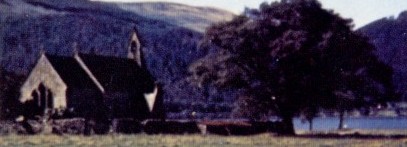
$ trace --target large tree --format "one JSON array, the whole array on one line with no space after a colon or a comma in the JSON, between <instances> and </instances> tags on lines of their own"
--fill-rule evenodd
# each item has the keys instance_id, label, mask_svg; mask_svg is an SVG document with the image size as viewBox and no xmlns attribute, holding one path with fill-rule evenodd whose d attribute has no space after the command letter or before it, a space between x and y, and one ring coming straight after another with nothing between
<instances>
[{"instance_id":1,"label":"large tree","mask_svg":"<svg viewBox=\"0 0 407 147\"><path fill-rule=\"evenodd\" d=\"M192 64L189 69L192 74L189 80L201 86L208 85L214 85L220 88L237 88L242 89L239 98L239 107L241 114L251 117L255 119L268 116L272 114L280 117L284 124L282 134L294 134L292 117L301 113L305 113L309 116L315 115L321 108L346 110L359 107L389 101L393 90L391 79L391 69L377 60L373 53L374 48L366 38L352 31L351 20L344 19L331 11L322 9L320 3L315 0L284 0L280 2L274 2L270 4L264 3L257 9L246 10L243 14L235 18L231 21L215 25L208 29L202 43L202 48L215 48L216 52L208 55ZM349 103L345 105L338 105L345 102Z\"/></svg>"}]
</instances>

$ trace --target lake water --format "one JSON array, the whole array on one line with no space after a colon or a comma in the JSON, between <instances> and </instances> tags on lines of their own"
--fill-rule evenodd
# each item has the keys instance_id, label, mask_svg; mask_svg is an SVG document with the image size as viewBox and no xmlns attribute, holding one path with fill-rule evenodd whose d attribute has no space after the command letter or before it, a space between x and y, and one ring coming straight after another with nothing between
<instances>
[{"instance_id":1,"label":"lake water","mask_svg":"<svg viewBox=\"0 0 407 147\"><path fill-rule=\"evenodd\" d=\"M407 129L407 118L374 118L369 118L363 117L365 118L345 118L344 123L346 126L346 128L359 129ZM339 118L335 117L329 117L325 118L315 118L313 124L313 130L321 131L328 130L332 130L337 129L337 128L339 124ZM294 126L296 130L308 130L309 128L309 124L307 121L303 122L302 123L301 119L296 118L295 120L294 118Z\"/></svg>"}]
</instances>

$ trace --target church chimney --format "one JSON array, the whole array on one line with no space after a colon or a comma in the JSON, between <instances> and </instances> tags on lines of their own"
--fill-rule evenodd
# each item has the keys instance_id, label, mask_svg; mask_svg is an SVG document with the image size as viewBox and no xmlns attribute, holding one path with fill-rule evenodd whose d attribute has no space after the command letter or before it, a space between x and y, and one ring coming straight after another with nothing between
<instances>
[{"instance_id":1,"label":"church chimney","mask_svg":"<svg viewBox=\"0 0 407 147\"><path fill-rule=\"evenodd\" d=\"M128 53L127 57L136 61L139 66L142 67L143 65L143 59L141 47L141 44L137 35L137 32L134 30L131 35L131 37L130 44L128 49Z\"/></svg>"}]
</instances>

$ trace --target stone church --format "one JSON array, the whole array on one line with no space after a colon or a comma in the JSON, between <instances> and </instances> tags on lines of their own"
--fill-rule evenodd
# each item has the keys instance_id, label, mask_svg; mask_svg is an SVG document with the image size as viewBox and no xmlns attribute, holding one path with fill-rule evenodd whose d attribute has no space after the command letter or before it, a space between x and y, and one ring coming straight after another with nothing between
<instances>
[{"instance_id":1,"label":"stone church","mask_svg":"<svg viewBox=\"0 0 407 147\"><path fill-rule=\"evenodd\" d=\"M140 42L136 32L132 32L130 41L127 58L122 58L83 54L74 51L73 56L59 56L42 53L20 90L19 101L23 104L25 117L43 116L47 115L51 116L68 117L109 118L132 118L140 120L151 118L164 118L162 94L154 79L145 67Z\"/></svg>"}]
</instances>

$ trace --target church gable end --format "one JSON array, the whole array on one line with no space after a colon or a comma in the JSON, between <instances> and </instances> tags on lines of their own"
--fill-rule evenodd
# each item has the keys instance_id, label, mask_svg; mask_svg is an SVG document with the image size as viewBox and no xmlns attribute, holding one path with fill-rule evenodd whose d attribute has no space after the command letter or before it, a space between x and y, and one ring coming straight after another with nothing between
<instances>
[{"instance_id":1,"label":"church gable end","mask_svg":"<svg viewBox=\"0 0 407 147\"><path fill-rule=\"evenodd\" d=\"M20 90L20 96L19 101L25 103L23 102L34 100L35 95L33 93L39 94L40 89L41 85L51 93L49 93L53 98L52 103L52 108L57 109L62 109L66 108L66 92L67 86L60 76L54 68L46 56L42 54L27 79L23 85Z\"/></svg>"},{"instance_id":2,"label":"church gable end","mask_svg":"<svg viewBox=\"0 0 407 147\"><path fill-rule=\"evenodd\" d=\"M128 56L127 54L128 59L132 59L133 60L141 67L143 67L143 57L141 48L141 44L136 31L133 31L131 35L131 38L130 43L128 49Z\"/></svg>"}]
</instances>

